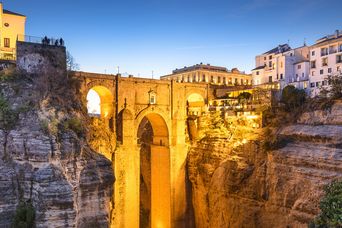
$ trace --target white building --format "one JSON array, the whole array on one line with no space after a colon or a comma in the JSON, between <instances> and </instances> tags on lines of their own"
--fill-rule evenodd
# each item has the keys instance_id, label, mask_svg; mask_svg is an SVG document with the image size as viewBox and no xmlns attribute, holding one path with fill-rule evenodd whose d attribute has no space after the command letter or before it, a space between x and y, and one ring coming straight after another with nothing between
<instances>
[{"instance_id":1,"label":"white building","mask_svg":"<svg viewBox=\"0 0 342 228\"><path fill-rule=\"evenodd\" d=\"M309 82L309 48L305 45L299 48L293 49L287 44L283 44L271 50L260 55L256 56L256 68L252 70L253 85L258 86L277 83L281 89L290 84L298 88L303 89L307 89Z\"/></svg>"},{"instance_id":2,"label":"white building","mask_svg":"<svg viewBox=\"0 0 342 228\"><path fill-rule=\"evenodd\" d=\"M311 96L315 96L319 94L320 88L328 85L326 79L328 75L334 75L341 72L342 68L342 31L336 30L335 34L326 36L316 41L316 43L310 47L310 88Z\"/></svg>"}]
</instances>

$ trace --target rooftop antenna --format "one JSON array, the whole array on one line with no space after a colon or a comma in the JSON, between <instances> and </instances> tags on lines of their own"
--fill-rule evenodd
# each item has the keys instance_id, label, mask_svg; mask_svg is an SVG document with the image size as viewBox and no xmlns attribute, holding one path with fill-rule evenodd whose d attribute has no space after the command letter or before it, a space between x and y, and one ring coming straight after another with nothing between
<instances>
[{"instance_id":1,"label":"rooftop antenna","mask_svg":"<svg viewBox=\"0 0 342 228\"><path fill-rule=\"evenodd\" d=\"M120 72L120 68L121 67L117 66L117 71L118 75Z\"/></svg>"},{"instance_id":2,"label":"rooftop antenna","mask_svg":"<svg viewBox=\"0 0 342 228\"><path fill-rule=\"evenodd\" d=\"M304 38L304 46L308 45L306 43L306 38Z\"/></svg>"}]
</instances>

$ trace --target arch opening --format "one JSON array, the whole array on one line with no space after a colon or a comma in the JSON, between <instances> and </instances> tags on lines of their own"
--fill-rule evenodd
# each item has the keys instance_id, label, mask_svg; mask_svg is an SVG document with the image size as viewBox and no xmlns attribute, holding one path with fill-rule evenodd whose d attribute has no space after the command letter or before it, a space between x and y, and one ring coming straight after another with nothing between
<instances>
[{"instance_id":1,"label":"arch opening","mask_svg":"<svg viewBox=\"0 0 342 228\"><path fill-rule=\"evenodd\" d=\"M200 94L196 93L191 93L187 98L187 112L188 116L192 116L193 115L197 116L201 115L201 114L203 110L204 105L205 107L205 103L204 99Z\"/></svg>"},{"instance_id":2,"label":"arch opening","mask_svg":"<svg viewBox=\"0 0 342 228\"><path fill-rule=\"evenodd\" d=\"M109 119L113 117L113 103L114 99L112 94L110 90L107 88L103 86L94 86L88 91L87 96L87 105L88 115L96 117L99 117Z\"/></svg>"},{"instance_id":3,"label":"arch opening","mask_svg":"<svg viewBox=\"0 0 342 228\"><path fill-rule=\"evenodd\" d=\"M140 122L137 133L138 145L140 149L140 203L139 207L140 211L140 228L159 227L170 227L170 213L171 209L170 202L170 184L170 153L168 140L169 140L168 128L163 118L158 114L154 113L150 113L143 118Z\"/></svg>"},{"instance_id":4,"label":"arch opening","mask_svg":"<svg viewBox=\"0 0 342 228\"><path fill-rule=\"evenodd\" d=\"M198 136L198 125L199 125L198 121L198 117L201 116L202 112L203 112L205 107L205 103L204 99L200 94L196 93L191 93L187 98L187 117L188 115L187 122L187 132L188 140L195 140Z\"/></svg>"}]
</instances>

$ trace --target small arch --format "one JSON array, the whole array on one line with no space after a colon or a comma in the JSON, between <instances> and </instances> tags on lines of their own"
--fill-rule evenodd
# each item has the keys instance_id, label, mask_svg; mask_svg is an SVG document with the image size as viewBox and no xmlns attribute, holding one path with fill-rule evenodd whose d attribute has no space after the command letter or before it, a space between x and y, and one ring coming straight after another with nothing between
<instances>
[{"instance_id":1,"label":"small arch","mask_svg":"<svg viewBox=\"0 0 342 228\"><path fill-rule=\"evenodd\" d=\"M193 115L197 116L201 115L201 114L203 110L202 110L205 105L205 101L202 95L201 95L197 93L191 93L187 98L187 102L186 100L187 106L187 114L189 115Z\"/></svg>"},{"instance_id":2,"label":"small arch","mask_svg":"<svg viewBox=\"0 0 342 228\"><path fill-rule=\"evenodd\" d=\"M112 118L114 109L113 104L114 99L112 94L110 90L107 88L103 86L95 86L90 89L89 90L87 94L87 104L88 114L91 116L95 116L108 119Z\"/></svg>"}]
</instances>

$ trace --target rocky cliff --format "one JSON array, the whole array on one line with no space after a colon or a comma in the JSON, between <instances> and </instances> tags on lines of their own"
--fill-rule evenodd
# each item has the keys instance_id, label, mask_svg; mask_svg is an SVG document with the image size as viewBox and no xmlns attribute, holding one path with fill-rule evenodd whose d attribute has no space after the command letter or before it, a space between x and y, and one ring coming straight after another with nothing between
<instances>
[{"instance_id":1,"label":"rocky cliff","mask_svg":"<svg viewBox=\"0 0 342 228\"><path fill-rule=\"evenodd\" d=\"M112 189L114 179L112 163L103 156L95 152L88 147L83 125L87 120L82 111L82 106L77 94L76 82L68 78L65 72L65 58L60 60L54 55L55 51L40 46L39 52L34 55L26 55L19 59L30 71L13 70L9 72L2 72L0 79L0 227L11 227L15 221L19 223L25 223L26 218L18 208L19 203L32 204L35 215L35 227L108 227L110 220Z\"/></svg>"},{"instance_id":2,"label":"rocky cliff","mask_svg":"<svg viewBox=\"0 0 342 228\"><path fill-rule=\"evenodd\" d=\"M242 131L240 135L231 140L214 138L205 139L198 143L193 145L188 155L188 168L193 194L192 199L196 223L196 227L306 227L319 212L319 202L323 192L322 187L334 179L342 178L342 151L341 147L342 123L342 102L337 101L330 111L319 111L304 113L296 123L279 129L279 136L286 140L286 144L282 145L278 149L266 150L263 144L267 135L261 130Z\"/></svg>"}]
</instances>

